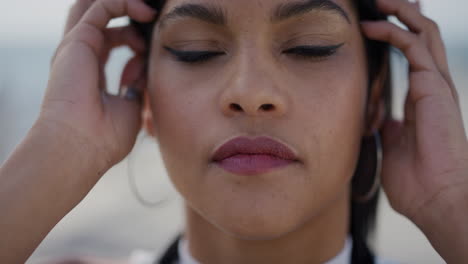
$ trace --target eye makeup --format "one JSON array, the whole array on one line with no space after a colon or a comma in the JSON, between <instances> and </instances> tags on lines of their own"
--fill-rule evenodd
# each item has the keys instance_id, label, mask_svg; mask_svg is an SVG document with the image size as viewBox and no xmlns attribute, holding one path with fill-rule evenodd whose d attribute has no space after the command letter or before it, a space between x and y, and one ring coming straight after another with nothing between
<instances>
[{"instance_id":1,"label":"eye makeup","mask_svg":"<svg viewBox=\"0 0 468 264\"><path fill-rule=\"evenodd\" d=\"M322 59L331 56L336 53L338 49L342 47L345 43L340 43L342 44L327 46L315 46L303 45L294 47L283 51L284 54L288 54L300 57L307 59Z\"/></svg>"},{"instance_id":2,"label":"eye makeup","mask_svg":"<svg viewBox=\"0 0 468 264\"><path fill-rule=\"evenodd\" d=\"M324 59L336 53L338 49L342 47L344 43L341 44L328 46L315 46L303 45L294 47L283 51L282 53L296 57L300 59L304 59L317 60ZM163 48L168 51L174 58L176 60L180 62L191 64L206 62L214 58L219 56L226 55L225 52L202 50L194 50L186 51L178 50L165 46Z\"/></svg>"},{"instance_id":3,"label":"eye makeup","mask_svg":"<svg viewBox=\"0 0 468 264\"><path fill-rule=\"evenodd\" d=\"M194 50L190 51L186 51L178 50L171 48L167 46L164 46L165 51L166 50L178 61L186 63L193 64L207 61L213 58L221 55L225 55L225 53L224 52L212 51L202 51L204 50L198 51Z\"/></svg>"}]
</instances>

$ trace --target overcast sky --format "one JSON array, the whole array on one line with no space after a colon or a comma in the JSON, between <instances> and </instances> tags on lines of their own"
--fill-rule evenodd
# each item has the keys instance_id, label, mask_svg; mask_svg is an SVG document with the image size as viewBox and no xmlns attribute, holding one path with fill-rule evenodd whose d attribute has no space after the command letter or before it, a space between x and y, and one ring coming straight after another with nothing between
<instances>
[{"instance_id":1,"label":"overcast sky","mask_svg":"<svg viewBox=\"0 0 468 264\"><path fill-rule=\"evenodd\" d=\"M0 43L20 43L26 41L32 41L48 43L54 43L59 41L68 10L74 1L70 0L42 0L38 1L30 0L0 0L2 12L0 19ZM464 22L468 16L468 1L464 0L421 0L423 5L424 13L439 23L446 41L468 41L468 23Z\"/></svg>"}]
</instances>

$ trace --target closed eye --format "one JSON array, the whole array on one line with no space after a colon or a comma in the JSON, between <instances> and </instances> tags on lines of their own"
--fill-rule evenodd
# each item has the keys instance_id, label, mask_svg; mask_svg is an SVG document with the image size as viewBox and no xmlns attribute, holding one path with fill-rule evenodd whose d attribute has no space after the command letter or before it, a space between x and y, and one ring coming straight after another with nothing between
<instances>
[{"instance_id":1,"label":"closed eye","mask_svg":"<svg viewBox=\"0 0 468 264\"><path fill-rule=\"evenodd\" d=\"M187 63L197 63L207 61L217 56L225 55L225 52L213 51L186 51L176 50L166 46L164 48L176 58L176 60Z\"/></svg>"},{"instance_id":2,"label":"closed eye","mask_svg":"<svg viewBox=\"0 0 468 264\"><path fill-rule=\"evenodd\" d=\"M298 56L305 59L319 59L328 57L336 53L339 48L345 44L343 42L342 44L330 46L306 46L308 45L298 46L286 50L282 53ZM218 56L225 55L225 52L213 51L186 51L176 50L172 48L165 46L164 48L175 57L176 60L183 62L192 64L204 62Z\"/></svg>"},{"instance_id":3,"label":"closed eye","mask_svg":"<svg viewBox=\"0 0 468 264\"><path fill-rule=\"evenodd\" d=\"M328 57L336 53L336 52L340 47L344 45L344 43L342 43L342 44L330 46L298 46L286 50L282 53L298 56L305 58L319 59Z\"/></svg>"}]
</instances>

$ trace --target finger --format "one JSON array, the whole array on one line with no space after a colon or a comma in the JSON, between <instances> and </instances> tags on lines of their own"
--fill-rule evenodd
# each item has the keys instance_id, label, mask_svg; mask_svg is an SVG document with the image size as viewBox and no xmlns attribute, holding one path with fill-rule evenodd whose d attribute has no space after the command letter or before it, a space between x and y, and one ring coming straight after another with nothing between
<instances>
[{"instance_id":1,"label":"finger","mask_svg":"<svg viewBox=\"0 0 468 264\"><path fill-rule=\"evenodd\" d=\"M448 60L446 50L439 27L436 22L428 18L421 13L421 5L419 1L412 3L406 0L378 0L377 2L380 9L383 12L390 15L394 15L410 29L413 33L418 33L425 43L429 50L437 67L444 78L449 84L454 98L459 106L459 97L452 79L450 73Z\"/></svg>"},{"instance_id":2,"label":"finger","mask_svg":"<svg viewBox=\"0 0 468 264\"><path fill-rule=\"evenodd\" d=\"M95 1L96 0L76 0L76 1L72 6L70 9L65 28L64 29L63 36L65 37L74 27L82 17L84 14ZM57 48L51 58L50 63L51 68L59 51L63 43L61 43Z\"/></svg>"},{"instance_id":3,"label":"finger","mask_svg":"<svg viewBox=\"0 0 468 264\"><path fill-rule=\"evenodd\" d=\"M82 38L88 40L83 43L92 43L88 46L96 47L93 50L98 58L99 58L100 64L104 66L112 49L118 47L125 45L132 49L137 54L145 53L147 48L144 40L138 32L136 28L130 25L128 26L108 28L101 33L95 31L94 28L87 32L82 32L88 36ZM52 65L59 51L70 42L77 41L69 36L65 39L64 39L55 53L51 60ZM95 50L99 48L99 52Z\"/></svg>"},{"instance_id":4,"label":"finger","mask_svg":"<svg viewBox=\"0 0 468 264\"><path fill-rule=\"evenodd\" d=\"M448 71L448 60L446 54L439 27L436 22L428 18L421 13L419 5L419 2L411 3L406 0L379 0L378 3L380 10L385 13L390 15L394 15L402 22L413 32L421 35L425 41L438 67L442 72L447 73Z\"/></svg>"},{"instance_id":5,"label":"finger","mask_svg":"<svg viewBox=\"0 0 468 264\"><path fill-rule=\"evenodd\" d=\"M155 11L141 0L97 0L93 6L84 14L82 21L83 23L91 25L99 29L104 29L112 18L120 17L128 14L128 16L134 19L139 22L150 22L153 18L155 14Z\"/></svg>"},{"instance_id":6,"label":"finger","mask_svg":"<svg viewBox=\"0 0 468 264\"><path fill-rule=\"evenodd\" d=\"M110 28L106 29L105 35L109 50L123 45L127 45L137 54L146 52L146 45L144 40L137 31L135 27L130 25L131 26L118 27Z\"/></svg>"},{"instance_id":7,"label":"finger","mask_svg":"<svg viewBox=\"0 0 468 264\"><path fill-rule=\"evenodd\" d=\"M66 35L79 21L92 4L96 1L94 0L76 0L76 1L70 9L63 35Z\"/></svg>"},{"instance_id":8,"label":"finger","mask_svg":"<svg viewBox=\"0 0 468 264\"><path fill-rule=\"evenodd\" d=\"M142 95L147 83L146 81L145 58L141 56L135 56L127 63L123 71L121 79L121 88L118 96L107 95L108 102L107 106L113 117L113 123L116 131L120 134L119 138L125 139L121 143L123 147L129 151L132 147L136 139L136 137L142 126Z\"/></svg>"},{"instance_id":9,"label":"finger","mask_svg":"<svg viewBox=\"0 0 468 264\"><path fill-rule=\"evenodd\" d=\"M407 0L378 0L377 3L379 10L386 14L395 16L408 27L411 31L415 33L419 33L428 28L434 26L433 21L422 15L416 4L412 3Z\"/></svg>"},{"instance_id":10,"label":"finger","mask_svg":"<svg viewBox=\"0 0 468 264\"><path fill-rule=\"evenodd\" d=\"M105 67L108 61L109 55L114 48L126 45L132 49L137 55L142 54L146 51L146 45L144 41L133 26L126 26L122 27L109 28L105 30L105 37L107 44L107 48L102 54L100 58L100 64L101 76L105 76ZM100 87L101 89L106 90L107 85L105 78L101 78Z\"/></svg>"},{"instance_id":11,"label":"finger","mask_svg":"<svg viewBox=\"0 0 468 264\"><path fill-rule=\"evenodd\" d=\"M105 35L106 47L101 53L100 60L102 67L106 66L107 61L112 49L122 46L126 45L137 54L143 54L146 50L146 44L144 40L133 26L129 26L109 28L105 30L104 35Z\"/></svg>"},{"instance_id":12,"label":"finger","mask_svg":"<svg viewBox=\"0 0 468 264\"><path fill-rule=\"evenodd\" d=\"M363 30L368 38L379 41L387 42L401 50L405 55L408 61L410 68L410 81L418 83L422 85L415 85L410 88L409 93L411 104L427 96L452 96L448 83L441 75L427 47L416 34L403 29L392 23L385 21L379 21L377 22L367 22L363 23Z\"/></svg>"},{"instance_id":13,"label":"finger","mask_svg":"<svg viewBox=\"0 0 468 264\"><path fill-rule=\"evenodd\" d=\"M126 45L137 54L141 54L146 52L146 44L144 40L138 32L134 26L128 25L130 26L107 28L103 33L104 36L102 38L105 42L105 49L100 50L100 63L105 65L109 55L112 49L122 46ZM62 42L60 46L64 46L68 43L75 40L71 39L67 39ZM101 38L99 36L99 41Z\"/></svg>"},{"instance_id":14,"label":"finger","mask_svg":"<svg viewBox=\"0 0 468 264\"><path fill-rule=\"evenodd\" d=\"M96 0L92 6L88 9L77 25L73 28L62 42L57 50L56 54L59 53L62 48L70 43L79 43L88 47L94 52L97 58L100 58L104 47L105 49L105 37L103 33L109 21L113 18L123 16L127 14L135 20L142 22L146 22L151 20L155 14L155 11L140 0ZM55 54L52 63L54 62Z\"/></svg>"},{"instance_id":15,"label":"finger","mask_svg":"<svg viewBox=\"0 0 468 264\"><path fill-rule=\"evenodd\" d=\"M394 24L386 21L378 21L376 22L362 22L362 29L368 38L379 41L387 42L399 49L404 53L408 60L411 72L428 71L438 71L436 66L428 49L418 37L418 36L401 28Z\"/></svg>"},{"instance_id":16,"label":"finger","mask_svg":"<svg viewBox=\"0 0 468 264\"><path fill-rule=\"evenodd\" d=\"M145 59L142 55L137 55L130 59L127 63L123 71L121 76L119 93L120 97L138 101L140 103L142 103L142 98L144 86L145 78Z\"/></svg>"}]
</instances>

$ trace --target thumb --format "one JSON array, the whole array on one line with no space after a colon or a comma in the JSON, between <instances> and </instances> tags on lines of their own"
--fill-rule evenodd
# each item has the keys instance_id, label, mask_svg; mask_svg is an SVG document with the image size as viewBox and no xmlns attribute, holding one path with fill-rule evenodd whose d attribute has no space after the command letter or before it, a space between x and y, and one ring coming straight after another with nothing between
<instances>
[{"instance_id":1,"label":"thumb","mask_svg":"<svg viewBox=\"0 0 468 264\"><path fill-rule=\"evenodd\" d=\"M138 134L141 128L142 118L142 96L147 84L146 80L145 59L140 56L136 56L128 61L122 73L120 85L119 95L109 97L108 106L108 110L112 116L112 120L115 132L121 153L120 158L123 159L130 152L134 145Z\"/></svg>"}]
</instances>

